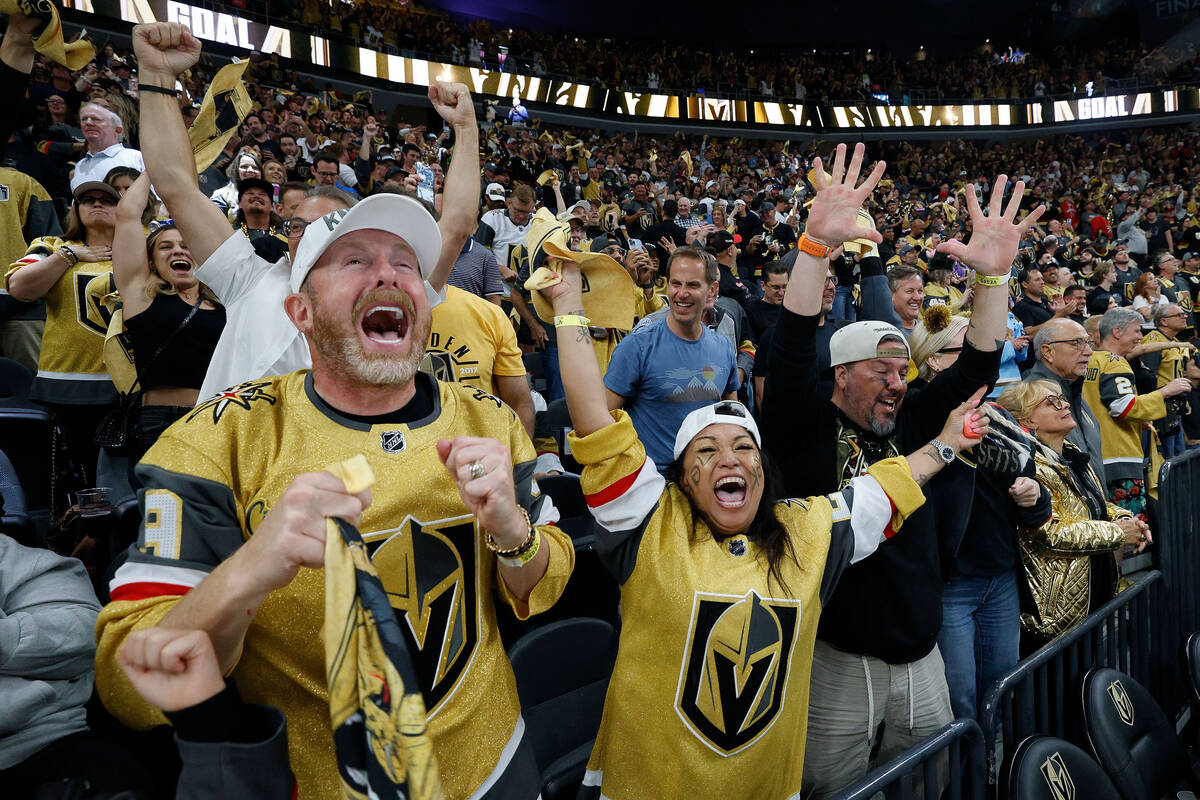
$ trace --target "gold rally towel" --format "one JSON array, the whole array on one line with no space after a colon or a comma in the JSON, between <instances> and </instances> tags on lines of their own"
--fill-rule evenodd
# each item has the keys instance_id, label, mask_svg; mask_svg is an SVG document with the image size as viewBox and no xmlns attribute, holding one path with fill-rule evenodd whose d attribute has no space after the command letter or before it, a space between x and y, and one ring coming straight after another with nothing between
<instances>
[{"instance_id":1,"label":"gold rally towel","mask_svg":"<svg viewBox=\"0 0 1200 800\"><path fill-rule=\"evenodd\" d=\"M64 40L62 25L58 12L51 0L0 0L0 14L9 15L17 13L46 20L45 26L33 42L36 51L65 66L74 71L80 69L95 58L95 50L91 43L81 38L69 43Z\"/></svg>"},{"instance_id":2,"label":"gold rally towel","mask_svg":"<svg viewBox=\"0 0 1200 800\"><path fill-rule=\"evenodd\" d=\"M189 138L194 154L198 173L203 172L216 160L231 136L251 109L252 101L242 79L249 61L238 61L225 66L215 76L203 100L196 119L189 131Z\"/></svg>"},{"instance_id":3,"label":"gold rally towel","mask_svg":"<svg viewBox=\"0 0 1200 800\"><path fill-rule=\"evenodd\" d=\"M427 732L426 709L411 655L406 646L395 615L358 530L341 519L327 519L325 559L325 622L323 630L329 693L329 706L339 773L345 797L365 800L369 797L404 797L413 800L439 800L443 797L432 741ZM328 469L344 481L351 492L360 492L374 483L374 475L361 455Z\"/></svg>"}]
</instances>

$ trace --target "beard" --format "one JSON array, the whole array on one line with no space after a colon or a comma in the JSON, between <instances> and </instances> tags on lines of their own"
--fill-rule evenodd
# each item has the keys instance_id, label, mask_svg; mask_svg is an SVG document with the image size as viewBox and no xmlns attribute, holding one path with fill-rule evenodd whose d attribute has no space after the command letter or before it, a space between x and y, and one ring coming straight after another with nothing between
<instances>
[{"instance_id":1,"label":"beard","mask_svg":"<svg viewBox=\"0 0 1200 800\"><path fill-rule=\"evenodd\" d=\"M346 374L361 382L377 387L404 385L412 381L423 359L431 327L431 317L418 318L414 303L407 293L395 291L375 290L366 294L356 302L348 319L339 319L325 312L314 297L310 296L313 302L313 329L311 338L319 354L330 363L339 365ZM366 352L360 340L358 328L361 312L366 306L379 302L397 306L403 309L408 325L406 336L408 343L407 352L391 354Z\"/></svg>"}]
</instances>

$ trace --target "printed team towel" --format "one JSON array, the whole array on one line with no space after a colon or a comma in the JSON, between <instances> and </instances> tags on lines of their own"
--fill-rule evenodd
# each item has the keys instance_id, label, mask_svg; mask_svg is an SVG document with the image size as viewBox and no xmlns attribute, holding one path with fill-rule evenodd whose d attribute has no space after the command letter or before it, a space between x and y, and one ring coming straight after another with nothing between
<instances>
[{"instance_id":1,"label":"printed team towel","mask_svg":"<svg viewBox=\"0 0 1200 800\"><path fill-rule=\"evenodd\" d=\"M338 767L345 797L357 800L369 798L405 798L409 800L440 800L443 796L431 739L427 733L426 711L413 663L392 609L358 530L341 519L328 519L325 558L326 602L323 636L325 648L330 710ZM374 476L362 455L327 469L343 480L350 491L356 493L372 485Z\"/></svg>"},{"instance_id":2,"label":"printed team towel","mask_svg":"<svg viewBox=\"0 0 1200 800\"><path fill-rule=\"evenodd\" d=\"M234 61L223 67L217 72L203 100L195 121L188 132L196 163L197 173L202 173L215 161L252 107L252 101L243 80L244 73L250 61Z\"/></svg>"},{"instance_id":3,"label":"printed team towel","mask_svg":"<svg viewBox=\"0 0 1200 800\"><path fill-rule=\"evenodd\" d=\"M91 43L81 38L69 43L65 42L60 18L57 10L51 0L0 0L0 14L7 15L18 13L32 18L36 17L45 21L45 25L41 32L34 40L35 50L74 71L80 69L95 58L95 50Z\"/></svg>"}]
</instances>

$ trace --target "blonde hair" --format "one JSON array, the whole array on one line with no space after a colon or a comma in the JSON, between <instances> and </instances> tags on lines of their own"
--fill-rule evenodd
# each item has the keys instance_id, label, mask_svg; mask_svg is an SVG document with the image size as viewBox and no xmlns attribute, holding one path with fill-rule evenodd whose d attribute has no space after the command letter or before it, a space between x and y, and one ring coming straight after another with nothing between
<instances>
[{"instance_id":1,"label":"blonde hair","mask_svg":"<svg viewBox=\"0 0 1200 800\"><path fill-rule=\"evenodd\" d=\"M1047 380L1035 380L1027 382L1020 382L1009 386L1001 393L996 402L1008 411L1018 421L1029 419L1035 408L1045 396L1060 393L1060 386Z\"/></svg>"},{"instance_id":2,"label":"blonde hair","mask_svg":"<svg viewBox=\"0 0 1200 800\"><path fill-rule=\"evenodd\" d=\"M927 380L931 377L931 371L927 364L928 359L950 344L954 337L970 323L966 317L952 315L948 306L944 305L929 306L923 311L909 339L912 361L918 367L920 377Z\"/></svg>"}]
</instances>

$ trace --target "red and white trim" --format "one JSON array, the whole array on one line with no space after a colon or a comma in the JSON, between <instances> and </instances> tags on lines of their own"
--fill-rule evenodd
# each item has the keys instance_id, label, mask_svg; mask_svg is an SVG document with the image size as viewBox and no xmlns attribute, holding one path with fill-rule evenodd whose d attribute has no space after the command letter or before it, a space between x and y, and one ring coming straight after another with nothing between
<instances>
[{"instance_id":1,"label":"red and white trim","mask_svg":"<svg viewBox=\"0 0 1200 800\"><path fill-rule=\"evenodd\" d=\"M661 497L665 481L649 458L645 458L638 469L622 477L596 492L586 494L585 498L597 522L608 531L621 531L633 529L641 524Z\"/></svg>"},{"instance_id":2,"label":"red and white trim","mask_svg":"<svg viewBox=\"0 0 1200 800\"><path fill-rule=\"evenodd\" d=\"M186 594L203 580L209 573L199 570L162 564L153 564L133 562L126 562L117 571L110 583L110 596L113 601L134 601L154 597Z\"/></svg>"},{"instance_id":3,"label":"red and white trim","mask_svg":"<svg viewBox=\"0 0 1200 800\"><path fill-rule=\"evenodd\" d=\"M1109 404L1110 415L1116 419L1121 419L1129 413L1134 408L1137 399L1137 395L1121 395Z\"/></svg>"},{"instance_id":4,"label":"red and white trim","mask_svg":"<svg viewBox=\"0 0 1200 800\"><path fill-rule=\"evenodd\" d=\"M870 556L886 540L896 534L892 526L896 509L894 504L874 477L869 474L853 478L848 487L852 489L852 499L850 511L850 522L855 542L851 563L855 563Z\"/></svg>"}]
</instances>

